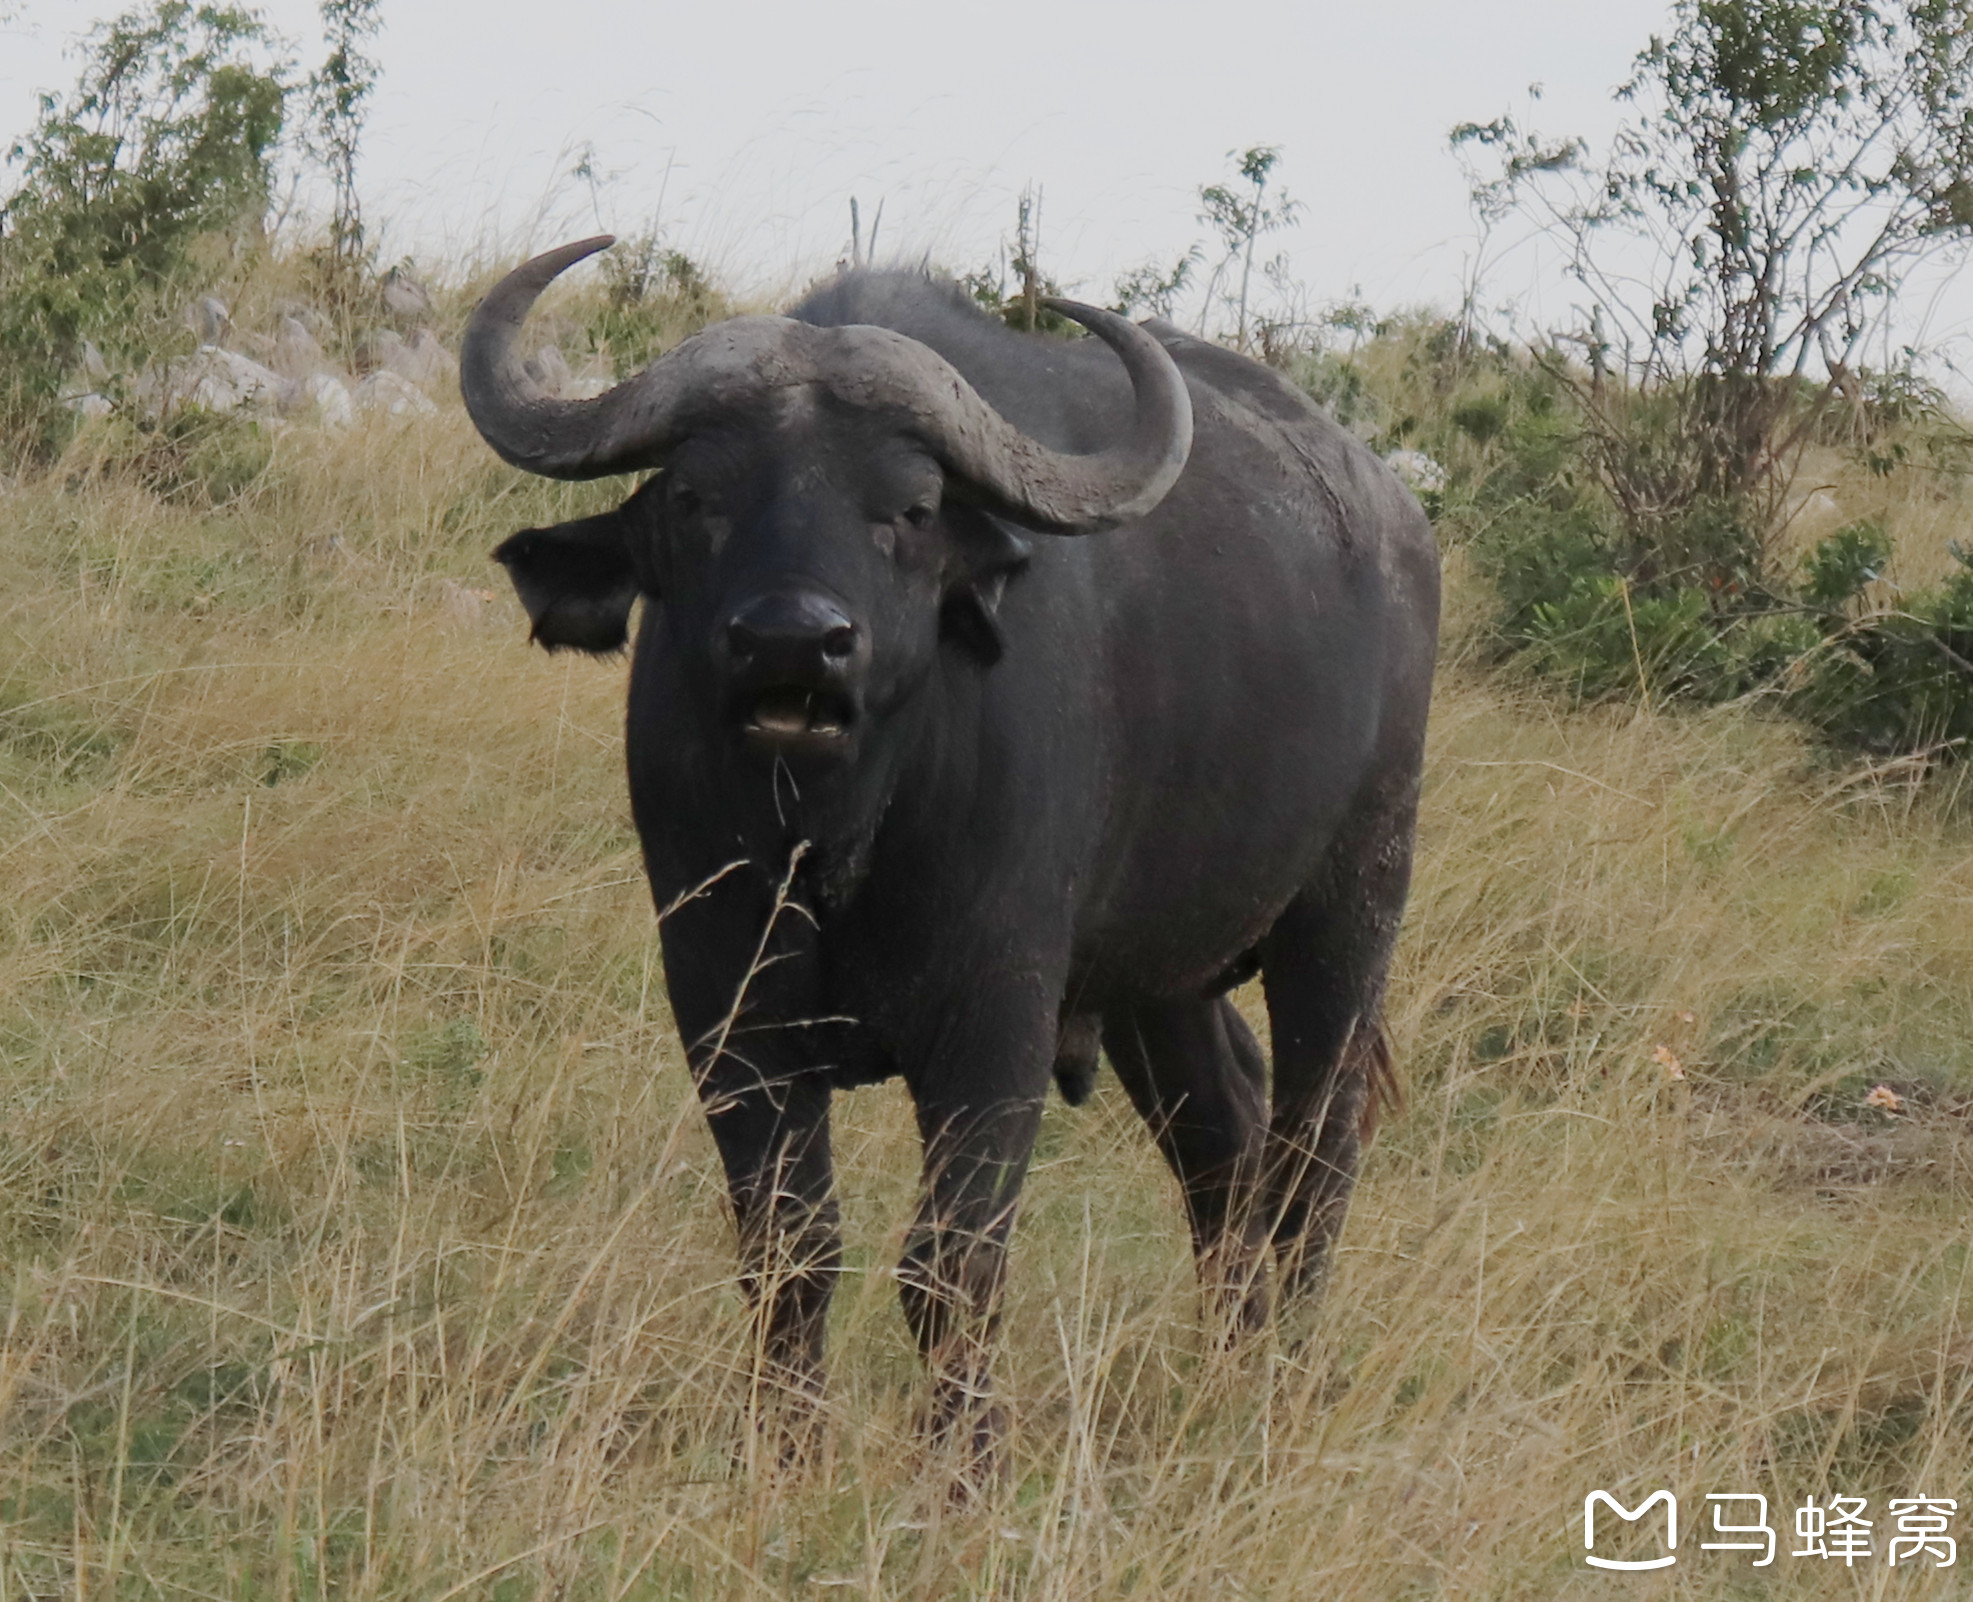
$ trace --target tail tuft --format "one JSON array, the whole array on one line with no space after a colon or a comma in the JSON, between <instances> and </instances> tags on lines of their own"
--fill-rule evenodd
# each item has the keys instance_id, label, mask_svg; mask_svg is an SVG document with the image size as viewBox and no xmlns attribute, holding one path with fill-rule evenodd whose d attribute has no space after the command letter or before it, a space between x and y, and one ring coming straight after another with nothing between
<instances>
[{"instance_id":1,"label":"tail tuft","mask_svg":"<svg viewBox=\"0 0 1973 1602\"><path fill-rule=\"evenodd\" d=\"M1396 1062L1387 1028L1380 1010L1374 1017L1356 1025L1348 1050L1351 1058L1350 1071L1363 1076L1366 1090L1358 1120L1359 1142L1368 1145L1384 1118L1402 1112L1406 1099L1406 1088Z\"/></svg>"}]
</instances>

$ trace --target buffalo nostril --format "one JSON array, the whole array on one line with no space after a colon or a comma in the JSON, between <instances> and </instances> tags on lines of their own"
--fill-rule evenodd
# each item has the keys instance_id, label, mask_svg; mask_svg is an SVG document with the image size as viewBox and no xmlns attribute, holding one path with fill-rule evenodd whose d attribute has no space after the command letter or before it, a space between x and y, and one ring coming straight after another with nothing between
<instances>
[{"instance_id":1,"label":"buffalo nostril","mask_svg":"<svg viewBox=\"0 0 1973 1602\"><path fill-rule=\"evenodd\" d=\"M737 618L730 621L727 627L727 640L730 651L737 658L750 658L760 646L760 635L745 622Z\"/></svg>"},{"instance_id":2,"label":"buffalo nostril","mask_svg":"<svg viewBox=\"0 0 1973 1602\"><path fill-rule=\"evenodd\" d=\"M847 659L852 653L856 642L856 631L853 625L845 623L829 629L823 638L822 647L825 656L837 660Z\"/></svg>"}]
</instances>

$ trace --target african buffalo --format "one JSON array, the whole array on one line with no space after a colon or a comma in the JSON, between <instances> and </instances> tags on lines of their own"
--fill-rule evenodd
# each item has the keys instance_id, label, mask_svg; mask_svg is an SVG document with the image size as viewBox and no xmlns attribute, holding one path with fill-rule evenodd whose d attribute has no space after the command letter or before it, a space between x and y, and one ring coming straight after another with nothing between
<instances>
[{"instance_id":1,"label":"african buffalo","mask_svg":"<svg viewBox=\"0 0 1973 1602\"><path fill-rule=\"evenodd\" d=\"M1438 613L1438 555L1425 515L1384 465L1271 370L1169 326L1054 300L1093 340L1016 333L922 273L855 271L814 292L786 317L744 316L710 327L599 399L562 402L527 376L515 336L552 278L612 241L603 237L541 255L509 275L479 306L466 336L460 381L474 424L503 458L562 480L657 470L615 511L511 537L497 549L544 647L615 651L641 596L626 726L630 797L657 905L669 998L729 1181L760 1349L787 1398L820 1388L825 1314L841 1261L828 1129L832 1089L902 1075L924 1142L923 1200L901 1273L904 1310L933 1375L935 1427L990 1458L997 1426L986 1387L1005 1245L1051 1074L1072 1103L1089 1093L1100 1043L1181 1183L1207 1292L1235 1326L1266 1318L1269 1245L1285 1290L1318 1285L1390 1067L1379 1007L1408 882ZM1260 973L1274 1047L1271 1097L1264 1053L1226 992Z\"/></svg>"}]
</instances>

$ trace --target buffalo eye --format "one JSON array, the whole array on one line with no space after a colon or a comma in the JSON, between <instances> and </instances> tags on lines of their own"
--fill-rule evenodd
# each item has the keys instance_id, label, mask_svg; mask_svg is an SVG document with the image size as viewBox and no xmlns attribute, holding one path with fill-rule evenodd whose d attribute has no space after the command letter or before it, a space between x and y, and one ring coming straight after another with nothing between
<instances>
[{"instance_id":1,"label":"buffalo eye","mask_svg":"<svg viewBox=\"0 0 1973 1602\"><path fill-rule=\"evenodd\" d=\"M907 508L903 515L903 521L915 529L922 531L931 527L937 518L938 508L936 504L931 502L918 502Z\"/></svg>"},{"instance_id":2,"label":"buffalo eye","mask_svg":"<svg viewBox=\"0 0 1973 1602\"><path fill-rule=\"evenodd\" d=\"M674 479L670 487L670 498L673 508L682 515L693 516L704 510L704 497L690 485Z\"/></svg>"}]
</instances>

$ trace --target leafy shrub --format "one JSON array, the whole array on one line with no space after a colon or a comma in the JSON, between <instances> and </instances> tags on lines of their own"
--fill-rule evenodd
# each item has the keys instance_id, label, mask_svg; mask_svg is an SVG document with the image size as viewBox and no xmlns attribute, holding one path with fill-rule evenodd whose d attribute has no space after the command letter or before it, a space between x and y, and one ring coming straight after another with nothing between
<instances>
[{"instance_id":1,"label":"leafy shrub","mask_svg":"<svg viewBox=\"0 0 1973 1602\"><path fill-rule=\"evenodd\" d=\"M1646 695L1702 691L1719 683L1729 658L1722 637L1710 626L1704 594L1683 587L1662 595L1633 595L1623 577L1605 574L1580 580L1562 600L1535 604L1526 631L1529 659L1548 673L1573 685L1580 695L1603 696L1634 688Z\"/></svg>"},{"instance_id":2,"label":"leafy shrub","mask_svg":"<svg viewBox=\"0 0 1973 1602\"><path fill-rule=\"evenodd\" d=\"M1863 520L1846 526L1820 542L1805 562L1803 590L1809 602L1829 610L1840 609L1860 595L1866 586L1880 578L1891 556L1890 540L1880 524Z\"/></svg>"},{"instance_id":3,"label":"leafy shrub","mask_svg":"<svg viewBox=\"0 0 1973 1602\"><path fill-rule=\"evenodd\" d=\"M628 377L664 351L732 310L727 300L695 262L681 251L664 246L657 233L648 233L601 255L600 264L604 293L601 301L585 320L585 331L593 347L607 354L619 381Z\"/></svg>"},{"instance_id":4,"label":"leafy shrub","mask_svg":"<svg viewBox=\"0 0 1973 1602\"><path fill-rule=\"evenodd\" d=\"M202 509L223 506L256 486L274 458L275 430L269 422L247 411L214 411L195 405L176 406L155 420L139 420L123 412L107 420L91 442L90 456L112 475L127 475L162 499ZM64 471L75 472L78 451L65 460Z\"/></svg>"},{"instance_id":5,"label":"leafy shrub","mask_svg":"<svg viewBox=\"0 0 1973 1602\"><path fill-rule=\"evenodd\" d=\"M1803 656L1802 684L1791 694L1795 708L1834 740L1877 754L1928 752L1958 755L1973 744L1973 570L1963 569L1931 590L1906 595L1898 608L1866 613L1852 621L1829 613L1820 650ZM1847 551L1831 554L1830 563L1847 558Z\"/></svg>"},{"instance_id":6,"label":"leafy shrub","mask_svg":"<svg viewBox=\"0 0 1973 1602\"><path fill-rule=\"evenodd\" d=\"M1446 498L1497 588L1496 637L1583 694L1670 693L1713 699L1768 688L1831 739L1875 751L1938 750L1973 735L1973 659L1959 644L1973 594L1973 574L1885 606L1879 582L1893 549L1886 530L1857 523L1824 541L1797 572L1777 550L1799 470L1811 446L1847 448L1864 470L1885 479L1909 466L1964 470L1968 432L1951 424L1943 395L1910 370L1871 373L1859 365L1871 334L1895 314L1900 264L1973 243L1973 0L1905 0L1881 7L1828 0L1678 0L1619 91L1626 120L1599 164L1581 139L1543 137L1504 117L1455 129L1482 234L1517 212L1564 248L1587 299L1574 329L1544 335L1521 364L1549 380L1546 410L1529 405L1541 388L1506 362L1450 370L1469 389L1438 421L1460 489Z\"/></svg>"},{"instance_id":7,"label":"leafy shrub","mask_svg":"<svg viewBox=\"0 0 1973 1602\"><path fill-rule=\"evenodd\" d=\"M1495 594L1492 629L1504 649L1584 699L1629 695L1716 701L1765 690L1831 742L1876 754L1955 754L1973 740L1973 568L1965 568L1940 587L1905 594L1888 607L1870 599L1893 555L1892 539L1878 522L1855 521L1817 543L1794 574L1778 568L1731 520L1701 508L1668 528L1656 547L1627 535L1614 512L1598 516L1593 499L1560 508L1531 495L1486 526L1471 547Z\"/></svg>"},{"instance_id":8,"label":"leafy shrub","mask_svg":"<svg viewBox=\"0 0 1973 1602\"><path fill-rule=\"evenodd\" d=\"M1288 365L1292 376L1346 421L1374 420L1382 449L1402 438L1446 466L1449 480L1431 508L1444 539L1464 547L1493 592L1488 627L1498 649L1584 699L1635 696L1717 702L1759 692L1837 745L1876 754L1954 754L1973 739L1973 567L1934 589L1886 594L1895 541L1882 522L1856 520L1823 539L1797 564L1785 562L1744 503L1717 496L1668 495L1666 505L1620 504L1614 485L1646 486L1658 463L1677 463L1677 408L1603 391L1605 411L1627 414L1625 472L1610 471L1611 433L1586 426L1580 389L1557 375L1552 355L1447 342L1444 323L1390 321L1349 357L1303 352ZM1872 382L1871 449L1885 456L1905 450L1941 466L1962 434L1922 383Z\"/></svg>"},{"instance_id":9,"label":"leafy shrub","mask_svg":"<svg viewBox=\"0 0 1973 1602\"><path fill-rule=\"evenodd\" d=\"M1287 364L1288 376L1347 428L1366 422L1374 424L1381 418L1382 410L1361 368L1346 357L1319 350L1295 354Z\"/></svg>"},{"instance_id":10,"label":"leafy shrub","mask_svg":"<svg viewBox=\"0 0 1973 1602\"><path fill-rule=\"evenodd\" d=\"M1482 394L1455 407L1449 414L1449 420L1454 427L1477 443L1484 445L1499 437L1507 426L1510 414L1505 396L1498 394Z\"/></svg>"},{"instance_id":11,"label":"leafy shrub","mask_svg":"<svg viewBox=\"0 0 1973 1602\"><path fill-rule=\"evenodd\" d=\"M44 455L60 445L69 416L61 404L64 385L92 344L115 366L136 365L167 346L176 303L195 282L198 263L259 238L272 184L274 155L282 130L287 90L278 68L268 63L269 37L260 19L246 10L159 0L116 17L87 36L83 73L69 96L44 95L36 126L9 151L22 177L0 213L0 424L18 449Z\"/></svg>"}]
</instances>

